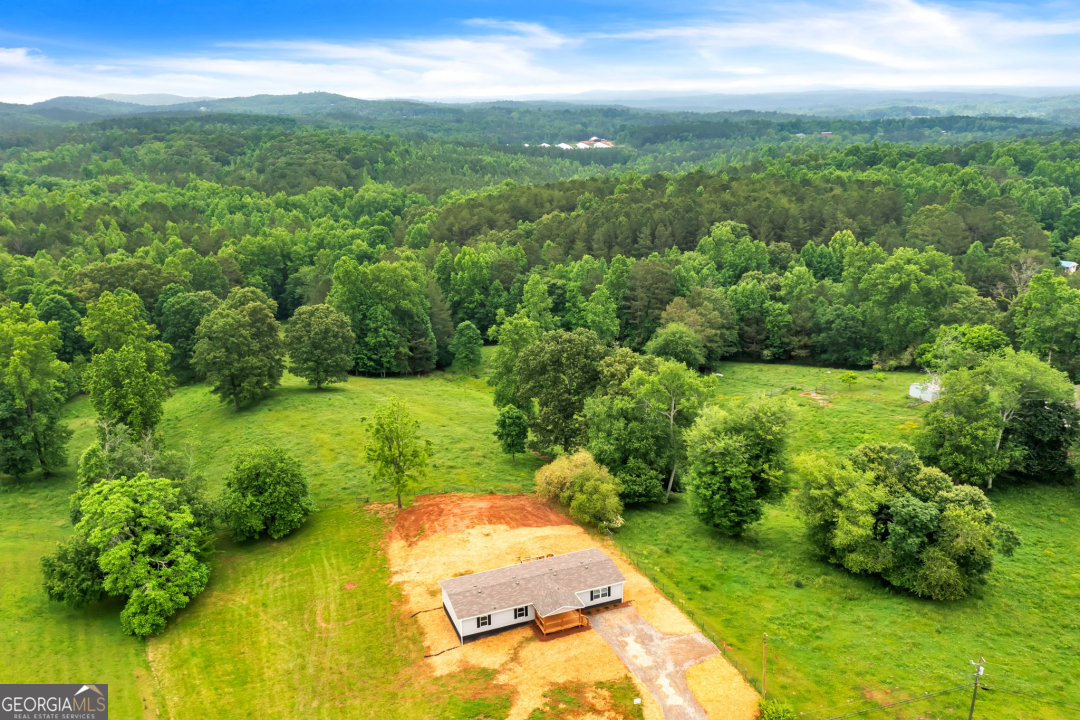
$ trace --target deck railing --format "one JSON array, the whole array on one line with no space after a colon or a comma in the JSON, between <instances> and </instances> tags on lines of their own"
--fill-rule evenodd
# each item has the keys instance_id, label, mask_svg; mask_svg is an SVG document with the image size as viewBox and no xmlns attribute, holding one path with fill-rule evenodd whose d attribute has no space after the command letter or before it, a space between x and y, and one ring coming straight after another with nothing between
<instances>
[{"instance_id":1,"label":"deck railing","mask_svg":"<svg viewBox=\"0 0 1080 720\"><path fill-rule=\"evenodd\" d=\"M538 615L534 618L537 625L545 635L563 630L589 625L588 619L578 610L566 613L562 613L545 618Z\"/></svg>"}]
</instances>

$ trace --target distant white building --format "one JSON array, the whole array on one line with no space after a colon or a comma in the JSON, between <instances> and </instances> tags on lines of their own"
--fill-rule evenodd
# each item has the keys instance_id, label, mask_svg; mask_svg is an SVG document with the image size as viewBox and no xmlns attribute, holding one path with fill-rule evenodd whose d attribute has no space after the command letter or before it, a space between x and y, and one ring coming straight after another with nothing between
<instances>
[{"instance_id":1,"label":"distant white building","mask_svg":"<svg viewBox=\"0 0 1080 720\"><path fill-rule=\"evenodd\" d=\"M931 381L920 383L912 383L909 387L909 397L919 399L925 402L932 402L940 398L941 394L939 385L935 382Z\"/></svg>"},{"instance_id":2,"label":"distant white building","mask_svg":"<svg viewBox=\"0 0 1080 720\"><path fill-rule=\"evenodd\" d=\"M555 146L561 149L568 150L576 149L572 146L566 143L560 143Z\"/></svg>"},{"instance_id":3,"label":"distant white building","mask_svg":"<svg viewBox=\"0 0 1080 720\"><path fill-rule=\"evenodd\" d=\"M1077 269L1078 265L1075 261L1061 260L1060 264L1066 274L1073 274Z\"/></svg>"}]
</instances>

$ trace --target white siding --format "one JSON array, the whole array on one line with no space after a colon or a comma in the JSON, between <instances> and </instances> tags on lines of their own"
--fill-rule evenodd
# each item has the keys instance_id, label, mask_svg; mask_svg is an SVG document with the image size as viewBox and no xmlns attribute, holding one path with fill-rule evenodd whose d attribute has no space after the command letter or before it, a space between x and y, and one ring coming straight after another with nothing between
<instances>
[{"instance_id":1,"label":"white siding","mask_svg":"<svg viewBox=\"0 0 1080 720\"><path fill-rule=\"evenodd\" d=\"M623 587L624 583L618 583L611 586L611 597L602 600L592 601L590 597L591 590L587 590L575 593L579 600L586 607L596 604L612 602L621 602L623 595Z\"/></svg>"},{"instance_id":2,"label":"white siding","mask_svg":"<svg viewBox=\"0 0 1080 720\"><path fill-rule=\"evenodd\" d=\"M491 613L491 625L477 627L477 618L471 618L461 621L459 629L463 637L481 632L486 632L519 623L523 623L534 618L533 608L529 604L526 617L515 619L513 608Z\"/></svg>"},{"instance_id":3,"label":"white siding","mask_svg":"<svg viewBox=\"0 0 1080 720\"><path fill-rule=\"evenodd\" d=\"M457 617L456 613L449 598L443 589L442 596L442 602L458 632L459 636L461 635L461 624Z\"/></svg>"}]
</instances>

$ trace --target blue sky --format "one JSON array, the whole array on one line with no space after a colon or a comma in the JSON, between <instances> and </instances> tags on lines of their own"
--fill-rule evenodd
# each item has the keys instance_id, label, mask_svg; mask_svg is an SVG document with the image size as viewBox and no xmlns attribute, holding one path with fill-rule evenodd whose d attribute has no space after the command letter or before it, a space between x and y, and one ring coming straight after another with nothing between
<instances>
[{"instance_id":1,"label":"blue sky","mask_svg":"<svg viewBox=\"0 0 1080 720\"><path fill-rule=\"evenodd\" d=\"M1034 4L934 2L920 0L717 2L393 2L175 2L162 0L86 2L5 0L0 19L0 102L31 102L59 95L163 92L221 97L320 90L367 98L400 97L467 99L561 96L598 90L614 93L743 93L804 90L825 87L900 89L1024 87L1080 87L1080 0Z\"/></svg>"}]
</instances>

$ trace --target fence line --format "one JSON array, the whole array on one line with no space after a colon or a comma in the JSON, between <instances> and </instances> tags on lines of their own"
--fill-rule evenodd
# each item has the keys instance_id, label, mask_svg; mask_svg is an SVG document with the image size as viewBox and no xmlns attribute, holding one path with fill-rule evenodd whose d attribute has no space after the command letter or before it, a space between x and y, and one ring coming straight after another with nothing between
<instances>
[{"instance_id":1,"label":"fence line","mask_svg":"<svg viewBox=\"0 0 1080 720\"><path fill-rule=\"evenodd\" d=\"M729 652L734 646L726 642L713 624L705 618L701 617L673 592L664 581L648 569L635 555L624 546L620 545L620 549L624 555L637 569L693 622L709 640L715 644L721 653L739 672L750 685L760 688L760 679L757 675L750 672L736 657Z\"/></svg>"}]
</instances>

